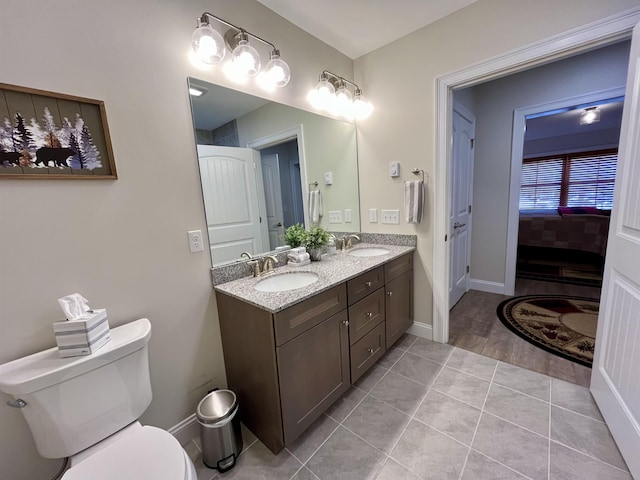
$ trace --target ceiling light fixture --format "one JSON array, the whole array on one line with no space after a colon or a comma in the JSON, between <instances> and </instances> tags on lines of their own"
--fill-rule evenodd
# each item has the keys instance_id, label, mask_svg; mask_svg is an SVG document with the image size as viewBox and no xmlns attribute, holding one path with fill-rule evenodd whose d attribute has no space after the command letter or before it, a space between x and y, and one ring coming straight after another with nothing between
<instances>
[{"instance_id":1,"label":"ceiling light fixture","mask_svg":"<svg viewBox=\"0 0 640 480\"><path fill-rule=\"evenodd\" d=\"M350 119L355 118L359 120L367 118L373 112L373 107L371 103L367 101L358 85L344 78L326 70L324 70L320 76L319 81L315 88L310 91L307 98L314 108L321 110ZM354 88L353 94L347 87L348 85Z\"/></svg>"},{"instance_id":2,"label":"ceiling light fixture","mask_svg":"<svg viewBox=\"0 0 640 480\"><path fill-rule=\"evenodd\" d=\"M231 51L231 66L224 70L231 79L244 79L259 76L260 85L268 89L286 86L290 79L290 69L287 63L280 58L280 51L270 42L205 11L198 19L198 26L192 36L192 47L197 57L202 61L209 64L220 64L225 57L227 48ZM259 53L249 42L250 37L270 47L270 59L261 71L261 61ZM223 36L211 26L210 19L214 19L226 26L230 27Z\"/></svg>"},{"instance_id":3,"label":"ceiling light fixture","mask_svg":"<svg viewBox=\"0 0 640 480\"><path fill-rule=\"evenodd\" d=\"M589 125L600 121L600 117L601 113L600 109L595 106L593 107L589 107L584 109L584 110L580 115L580 125Z\"/></svg>"}]
</instances>

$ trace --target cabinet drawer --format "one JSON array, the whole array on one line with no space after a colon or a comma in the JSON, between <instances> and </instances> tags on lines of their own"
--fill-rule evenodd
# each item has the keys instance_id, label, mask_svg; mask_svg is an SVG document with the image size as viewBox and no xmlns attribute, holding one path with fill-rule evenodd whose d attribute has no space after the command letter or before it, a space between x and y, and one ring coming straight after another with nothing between
<instances>
[{"instance_id":1,"label":"cabinet drawer","mask_svg":"<svg viewBox=\"0 0 640 480\"><path fill-rule=\"evenodd\" d=\"M318 294L298 304L292 306L274 315L274 324L276 344L278 346L283 344L320 323L324 320L346 308L346 289L345 284L341 284L326 291Z\"/></svg>"},{"instance_id":2,"label":"cabinet drawer","mask_svg":"<svg viewBox=\"0 0 640 480\"><path fill-rule=\"evenodd\" d=\"M349 326L350 344L353 345L365 335L374 327L385 320L385 296L384 289L380 288L355 304L349 307Z\"/></svg>"},{"instance_id":3,"label":"cabinet drawer","mask_svg":"<svg viewBox=\"0 0 640 480\"><path fill-rule=\"evenodd\" d=\"M413 268L413 251L403 256L391 261L384 265L384 274L386 282L388 282L393 279L405 272Z\"/></svg>"},{"instance_id":4,"label":"cabinet drawer","mask_svg":"<svg viewBox=\"0 0 640 480\"><path fill-rule=\"evenodd\" d=\"M382 266L367 272L357 277L352 279L347 282L348 300L349 306L355 303L384 285L384 269Z\"/></svg>"},{"instance_id":5,"label":"cabinet drawer","mask_svg":"<svg viewBox=\"0 0 640 480\"><path fill-rule=\"evenodd\" d=\"M385 353L385 323L382 322L355 344L351 346L351 382L354 383Z\"/></svg>"}]
</instances>

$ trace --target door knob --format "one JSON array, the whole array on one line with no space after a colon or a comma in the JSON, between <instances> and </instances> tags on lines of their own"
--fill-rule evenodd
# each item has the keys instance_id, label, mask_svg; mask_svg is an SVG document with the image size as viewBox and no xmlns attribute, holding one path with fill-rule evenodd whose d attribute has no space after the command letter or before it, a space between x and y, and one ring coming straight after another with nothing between
<instances>
[{"instance_id":1,"label":"door knob","mask_svg":"<svg viewBox=\"0 0 640 480\"><path fill-rule=\"evenodd\" d=\"M274 227L281 227L284 225L280 222L276 224L275 223Z\"/></svg>"},{"instance_id":2,"label":"door knob","mask_svg":"<svg viewBox=\"0 0 640 480\"><path fill-rule=\"evenodd\" d=\"M367 312L366 315L368 318L372 318L373 317L373 313L371 312Z\"/></svg>"},{"instance_id":3,"label":"door knob","mask_svg":"<svg viewBox=\"0 0 640 480\"><path fill-rule=\"evenodd\" d=\"M372 282L371 281L367 281L366 283L365 281L365 285L366 287L370 287L372 286Z\"/></svg>"},{"instance_id":4,"label":"door knob","mask_svg":"<svg viewBox=\"0 0 640 480\"><path fill-rule=\"evenodd\" d=\"M454 224L454 229L462 228L462 227L466 226L466 223L461 224L457 222L455 223Z\"/></svg>"},{"instance_id":5,"label":"door knob","mask_svg":"<svg viewBox=\"0 0 640 480\"><path fill-rule=\"evenodd\" d=\"M343 320L342 322L345 326L349 326L349 321L347 320Z\"/></svg>"}]
</instances>

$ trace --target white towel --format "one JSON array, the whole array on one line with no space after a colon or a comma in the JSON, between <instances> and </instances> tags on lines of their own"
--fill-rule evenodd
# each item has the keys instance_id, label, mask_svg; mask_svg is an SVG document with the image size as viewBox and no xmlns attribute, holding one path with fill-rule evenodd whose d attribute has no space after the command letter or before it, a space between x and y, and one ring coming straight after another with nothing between
<instances>
[{"instance_id":1,"label":"white towel","mask_svg":"<svg viewBox=\"0 0 640 480\"><path fill-rule=\"evenodd\" d=\"M287 256L289 263L300 263L306 261L310 259L310 255L307 253L291 254L291 253L287 255Z\"/></svg>"},{"instance_id":2,"label":"white towel","mask_svg":"<svg viewBox=\"0 0 640 480\"><path fill-rule=\"evenodd\" d=\"M423 217L424 203L424 182L421 180L414 181L405 181L405 216L407 223L420 223Z\"/></svg>"},{"instance_id":3,"label":"white towel","mask_svg":"<svg viewBox=\"0 0 640 480\"><path fill-rule=\"evenodd\" d=\"M323 214L322 199L320 190L313 190L309 192L309 212L312 224L318 224Z\"/></svg>"}]
</instances>

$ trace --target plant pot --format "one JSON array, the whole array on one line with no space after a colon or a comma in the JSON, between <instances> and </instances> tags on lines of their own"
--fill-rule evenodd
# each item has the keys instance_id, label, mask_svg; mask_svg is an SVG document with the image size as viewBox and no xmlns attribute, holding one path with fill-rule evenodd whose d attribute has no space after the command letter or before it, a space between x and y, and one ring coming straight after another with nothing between
<instances>
[{"instance_id":1,"label":"plant pot","mask_svg":"<svg viewBox=\"0 0 640 480\"><path fill-rule=\"evenodd\" d=\"M323 250L322 248L311 248L307 250L309 251L308 252L312 261L320 261Z\"/></svg>"}]
</instances>

